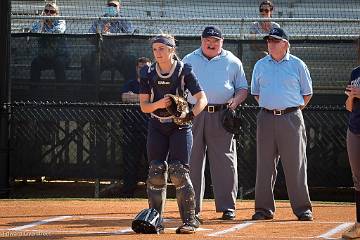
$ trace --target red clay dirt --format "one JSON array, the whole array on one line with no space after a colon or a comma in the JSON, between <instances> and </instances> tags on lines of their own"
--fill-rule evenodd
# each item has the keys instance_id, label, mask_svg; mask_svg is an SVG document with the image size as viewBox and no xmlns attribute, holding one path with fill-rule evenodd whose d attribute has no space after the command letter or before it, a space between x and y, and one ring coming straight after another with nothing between
<instances>
[{"instance_id":1,"label":"red clay dirt","mask_svg":"<svg viewBox=\"0 0 360 240\"><path fill-rule=\"evenodd\" d=\"M78 200L62 199L46 200L41 199L37 200L0 200L0 239L88 239L140 239L144 240L153 239L265 239L336 239L341 237L341 232L354 221L355 204L327 203L314 202L314 222L299 222L292 213L289 202L277 202L277 207L275 219L267 221L251 221L254 205L254 201L238 201L237 206L237 216L235 220L231 221L220 220L221 213L216 213L213 199L204 201L204 208L202 214L204 222L197 233L189 235L181 235L175 234L175 228L181 224L175 200L168 200L165 209L165 233L158 235L150 235L136 234L130 230L131 221L138 212L147 207L147 202L144 198L140 200L124 199L104 199L98 200L90 199Z\"/></svg>"}]
</instances>

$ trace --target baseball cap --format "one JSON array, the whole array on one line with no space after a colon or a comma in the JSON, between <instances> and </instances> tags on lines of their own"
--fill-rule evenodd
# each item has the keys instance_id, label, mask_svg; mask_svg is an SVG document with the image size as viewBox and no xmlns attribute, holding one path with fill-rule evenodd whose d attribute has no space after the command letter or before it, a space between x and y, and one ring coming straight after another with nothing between
<instances>
[{"instance_id":1,"label":"baseball cap","mask_svg":"<svg viewBox=\"0 0 360 240\"><path fill-rule=\"evenodd\" d=\"M122 2L119 0L108 0L107 3L107 4L112 3L116 4L117 5L118 5Z\"/></svg>"},{"instance_id":2,"label":"baseball cap","mask_svg":"<svg viewBox=\"0 0 360 240\"><path fill-rule=\"evenodd\" d=\"M222 33L221 30L217 27L213 26L210 26L206 27L202 33L202 36L203 38L212 37L220 39L224 38L222 37Z\"/></svg>"},{"instance_id":3,"label":"baseball cap","mask_svg":"<svg viewBox=\"0 0 360 240\"><path fill-rule=\"evenodd\" d=\"M287 34L283 29L275 27L276 28L272 28L267 36L264 37L264 40L266 40L270 37L286 41L288 42L289 40L289 38Z\"/></svg>"},{"instance_id":4,"label":"baseball cap","mask_svg":"<svg viewBox=\"0 0 360 240\"><path fill-rule=\"evenodd\" d=\"M45 7L49 6L55 9L57 13L58 11L59 13L59 6L54 2L46 2Z\"/></svg>"}]
</instances>

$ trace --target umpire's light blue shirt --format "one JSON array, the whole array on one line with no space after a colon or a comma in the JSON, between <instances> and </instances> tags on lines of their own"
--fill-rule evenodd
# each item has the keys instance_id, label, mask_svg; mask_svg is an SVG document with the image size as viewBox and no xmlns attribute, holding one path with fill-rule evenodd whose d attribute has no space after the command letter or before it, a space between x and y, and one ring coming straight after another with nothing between
<instances>
[{"instance_id":1,"label":"umpire's light blue shirt","mask_svg":"<svg viewBox=\"0 0 360 240\"><path fill-rule=\"evenodd\" d=\"M247 89L248 85L245 76L242 63L238 58L229 51L223 49L220 55L208 60L203 54L201 48L200 48L187 55L183 58L183 62L192 65L193 72L194 72L207 97L209 104L225 104L239 89ZM194 104L195 100L193 97L189 97L189 102Z\"/></svg>"},{"instance_id":2,"label":"umpire's light blue shirt","mask_svg":"<svg viewBox=\"0 0 360 240\"><path fill-rule=\"evenodd\" d=\"M294 107L304 105L304 101L303 96L313 94L312 86L312 82L309 71L305 63L300 59L288 53L287 53L281 61L277 62L269 55L261 59L255 64L252 77L251 88L251 94L259 96L259 106L267 109L274 110L272 109L282 110L290 107Z\"/></svg>"}]
</instances>

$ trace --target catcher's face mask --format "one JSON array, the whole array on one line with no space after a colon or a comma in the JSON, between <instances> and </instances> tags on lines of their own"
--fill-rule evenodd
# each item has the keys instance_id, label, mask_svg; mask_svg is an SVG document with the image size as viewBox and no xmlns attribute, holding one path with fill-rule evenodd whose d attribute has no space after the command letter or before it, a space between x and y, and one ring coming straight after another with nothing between
<instances>
[{"instance_id":1,"label":"catcher's face mask","mask_svg":"<svg viewBox=\"0 0 360 240\"><path fill-rule=\"evenodd\" d=\"M149 209L145 209L140 212L135 218L132 223L132 227L133 231L137 233L152 234L157 234L162 229L161 226L161 219L160 215L156 209L150 208Z\"/></svg>"}]
</instances>

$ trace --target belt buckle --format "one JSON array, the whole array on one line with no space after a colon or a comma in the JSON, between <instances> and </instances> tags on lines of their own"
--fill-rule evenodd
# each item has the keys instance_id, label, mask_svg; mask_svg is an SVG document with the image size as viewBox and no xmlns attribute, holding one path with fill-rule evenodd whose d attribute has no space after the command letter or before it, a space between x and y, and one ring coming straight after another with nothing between
<instances>
[{"instance_id":1,"label":"belt buckle","mask_svg":"<svg viewBox=\"0 0 360 240\"><path fill-rule=\"evenodd\" d=\"M208 106L207 109L209 113L214 113L215 111L215 106Z\"/></svg>"},{"instance_id":2,"label":"belt buckle","mask_svg":"<svg viewBox=\"0 0 360 240\"><path fill-rule=\"evenodd\" d=\"M283 114L281 112L283 111L279 110L273 110L273 114L277 116L281 116Z\"/></svg>"}]
</instances>

